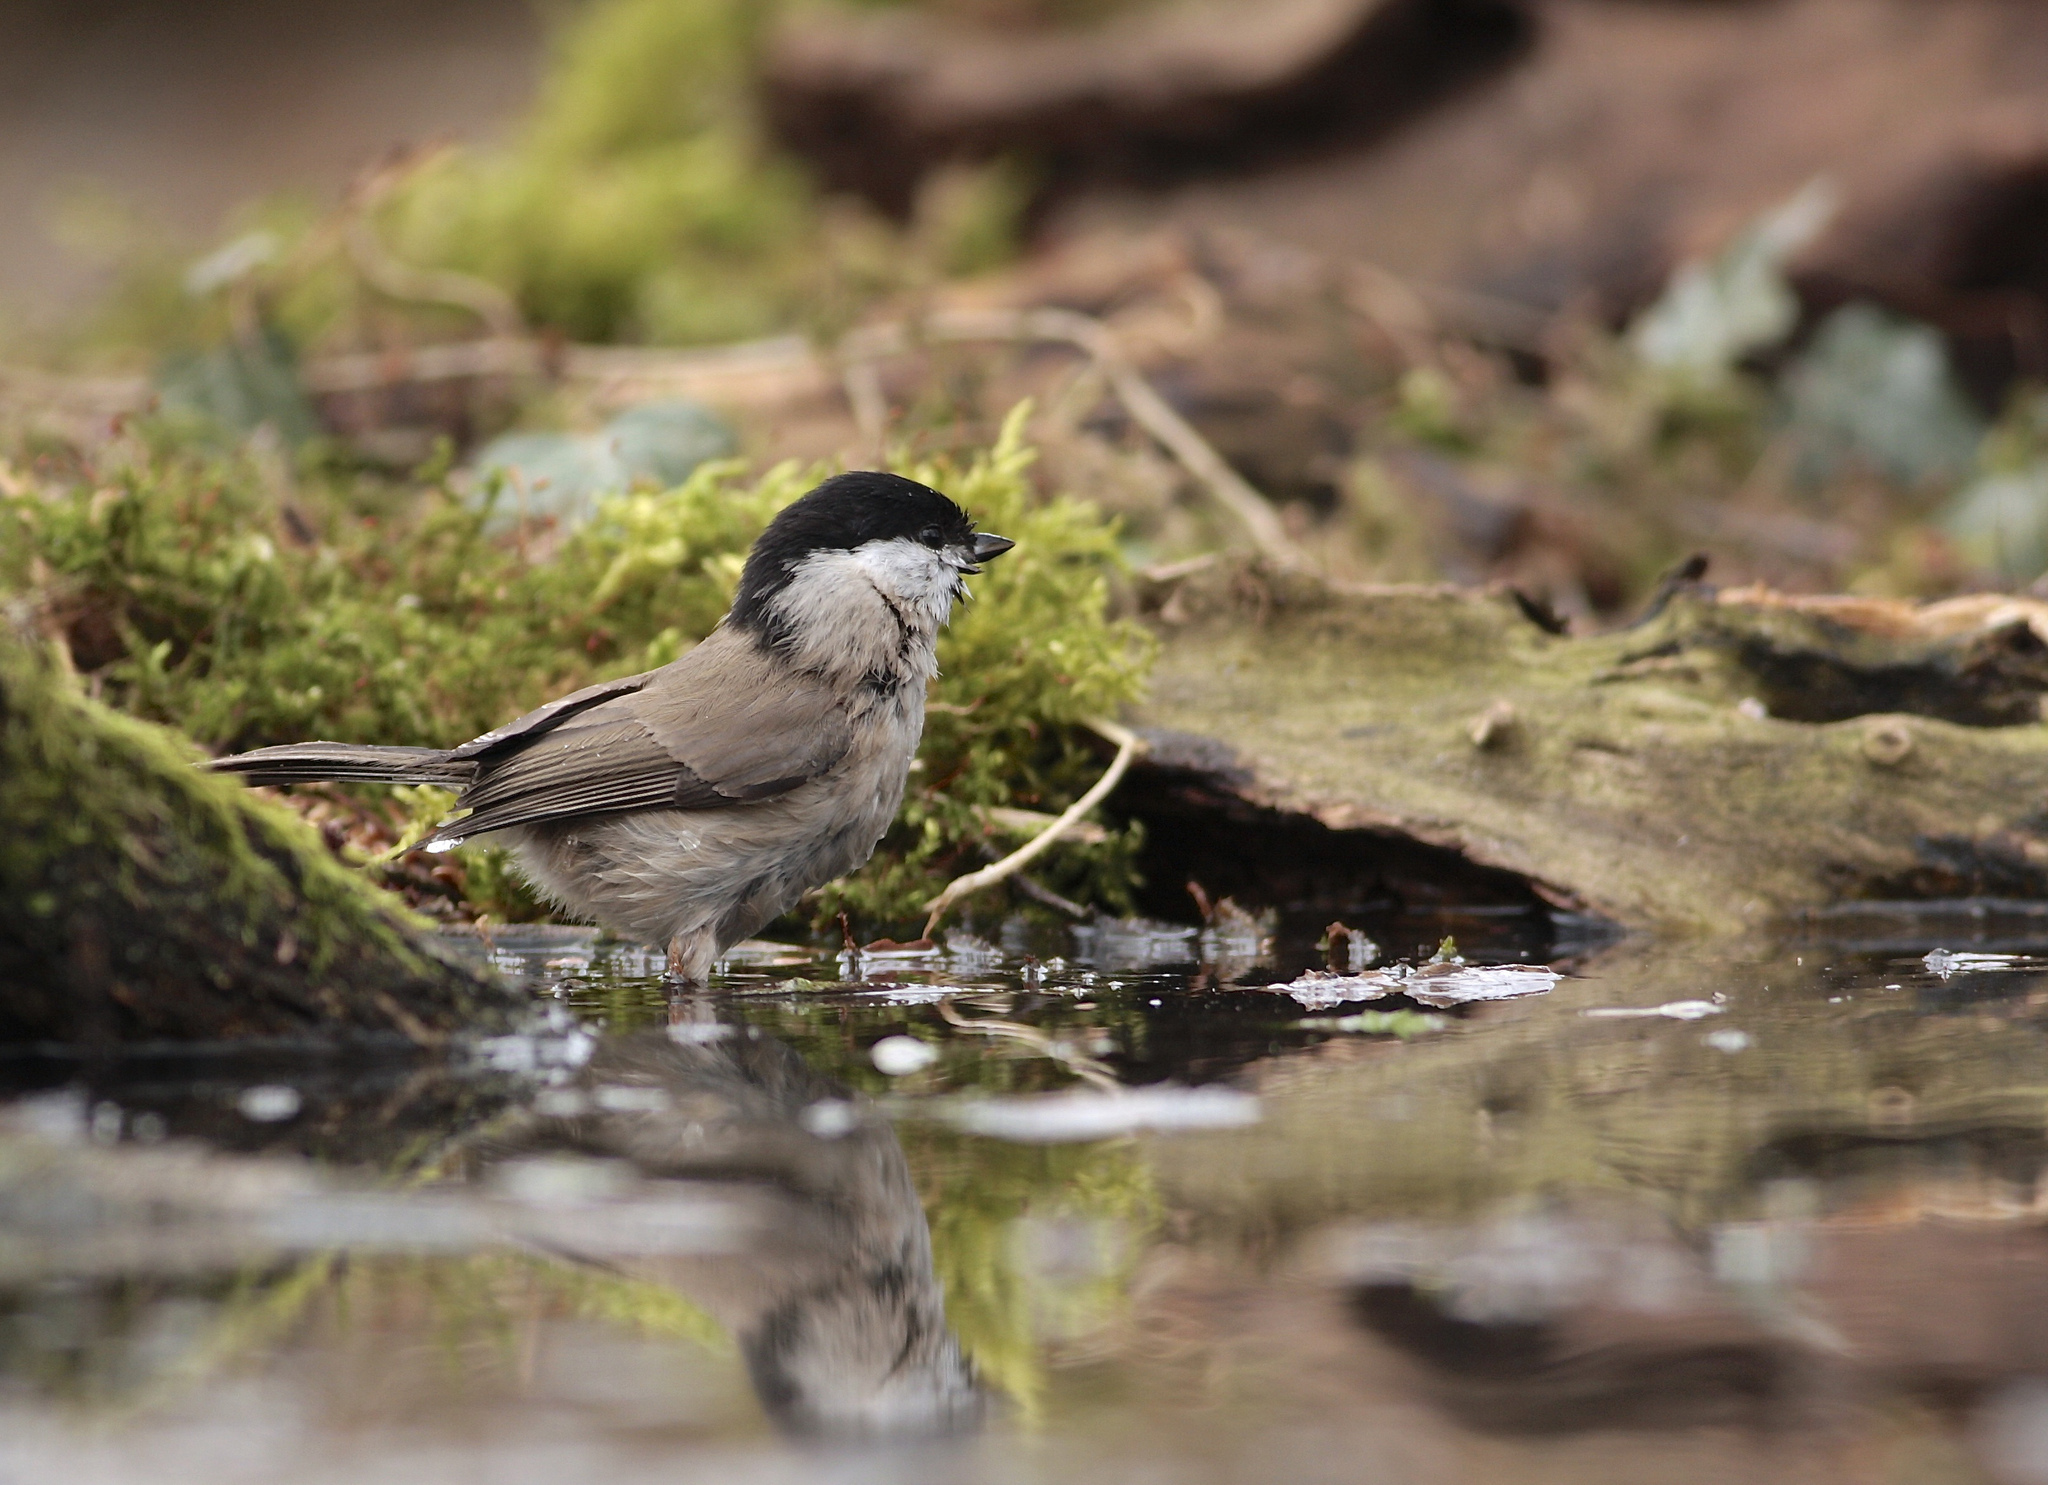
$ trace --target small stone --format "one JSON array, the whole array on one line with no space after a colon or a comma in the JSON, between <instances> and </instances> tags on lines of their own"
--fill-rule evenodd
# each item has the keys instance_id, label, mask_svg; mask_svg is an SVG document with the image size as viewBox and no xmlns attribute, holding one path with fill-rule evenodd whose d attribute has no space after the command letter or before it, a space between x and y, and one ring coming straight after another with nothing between
<instances>
[{"instance_id":1,"label":"small stone","mask_svg":"<svg viewBox=\"0 0 2048 1485\"><path fill-rule=\"evenodd\" d=\"M119 1141L124 1121L123 1111L116 1103L102 1102L93 1108L89 1125L90 1136L96 1143L111 1144Z\"/></svg>"}]
</instances>

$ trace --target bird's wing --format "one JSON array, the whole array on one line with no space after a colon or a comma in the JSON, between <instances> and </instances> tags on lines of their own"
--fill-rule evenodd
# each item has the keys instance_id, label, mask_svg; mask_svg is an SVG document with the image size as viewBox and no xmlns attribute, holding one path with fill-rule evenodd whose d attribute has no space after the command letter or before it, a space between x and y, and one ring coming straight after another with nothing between
<instances>
[{"instance_id":1,"label":"bird's wing","mask_svg":"<svg viewBox=\"0 0 2048 1485\"><path fill-rule=\"evenodd\" d=\"M550 819L651 809L717 809L780 794L826 771L843 757L852 739L844 708L827 687L758 652L743 636L736 645L716 634L675 664L653 673L636 690L600 700L566 724L552 726L500 759L486 759L483 775L457 801L470 812L441 826L435 839L451 840Z\"/></svg>"},{"instance_id":2,"label":"bird's wing","mask_svg":"<svg viewBox=\"0 0 2048 1485\"><path fill-rule=\"evenodd\" d=\"M452 760L480 759L514 749L523 741L535 738L558 727L572 718L605 702L641 690L659 671L651 671L594 684L547 703L502 726L493 729L455 748L448 756Z\"/></svg>"},{"instance_id":3,"label":"bird's wing","mask_svg":"<svg viewBox=\"0 0 2048 1485\"><path fill-rule=\"evenodd\" d=\"M636 720L626 719L565 725L554 729L492 766L456 802L469 813L442 823L435 839L458 839L491 831L558 818L678 806L688 800L702 808L703 782L674 760Z\"/></svg>"},{"instance_id":4,"label":"bird's wing","mask_svg":"<svg viewBox=\"0 0 2048 1485\"><path fill-rule=\"evenodd\" d=\"M669 754L728 800L761 798L780 793L831 768L847 753L853 739L845 703L826 682L762 651L749 636L721 629L712 635L675 666L627 703Z\"/></svg>"}]
</instances>

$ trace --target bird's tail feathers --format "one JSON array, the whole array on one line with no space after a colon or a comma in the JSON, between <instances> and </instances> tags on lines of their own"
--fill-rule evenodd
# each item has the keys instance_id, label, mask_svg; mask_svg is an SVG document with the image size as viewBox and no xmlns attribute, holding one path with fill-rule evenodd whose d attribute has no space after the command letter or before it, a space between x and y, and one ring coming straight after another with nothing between
<instances>
[{"instance_id":1,"label":"bird's tail feathers","mask_svg":"<svg viewBox=\"0 0 2048 1485\"><path fill-rule=\"evenodd\" d=\"M315 782L371 782L438 785L457 789L471 781L477 765L471 760L453 760L447 750L316 741L267 747L213 760L206 765L210 770L239 774L253 784L276 785Z\"/></svg>"}]
</instances>

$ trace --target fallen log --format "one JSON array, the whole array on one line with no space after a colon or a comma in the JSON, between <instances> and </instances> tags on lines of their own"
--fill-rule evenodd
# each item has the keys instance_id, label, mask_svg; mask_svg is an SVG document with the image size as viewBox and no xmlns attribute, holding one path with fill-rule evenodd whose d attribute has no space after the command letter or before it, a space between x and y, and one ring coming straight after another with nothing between
<instances>
[{"instance_id":1,"label":"fallen log","mask_svg":"<svg viewBox=\"0 0 2048 1485\"><path fill-rule=\"evenodd\" d=\"M907 217L926 174L948 163L1012 158L1033 161L1048 188L1104 179L1150 183L1258 164L1373 136L1521 53L1533 37L1533 22L1516 0L1289 0L1140 12L1092 27L1026 31L941 24L929 17L805 10L776 30L761 72L764 112L779 141L807 159L828 187L860 193L886 212Z\"/></svg>"},{"instance_id":2,"label":"fallen log","mask_svg":"<svg viewBox=\"0 0 2048 1485\"><path fill-rule=\"evenodd\" d=\"M1151 747L1119 792L1119 807L1148 823L1146 871L1165 908L1192 871L1211 893L1303 911L1357 911L1363 903L1555 905L1644 929L1735 931L1860 900L2048 897L2048 728L2040 724L2048 664L2040 604L1993 597L1923 607L1684 588L1656 615L1627 630L1578 639L1549 632L1510 593L1424 587L1335 590L1306 581L1209 570L1183 580L1160 602L1166 641L1139 724Z\"/></svg>"},{"instance_id":3,"label":"fallen log","mask_svg":"<svg viewBox=\"0 0 2048 1485\"><path fill-rule=\"evenodd\" d=\"M433 1048L461 1029L503 1029L518 1017L524 998L507 985L445 957L431 933L404 921L388 898L330 858L304 824L235 784L200 773L196 752L165 731L91 703L31 645L0 633L0 1047L55 1043L90 1049L142 1044L246 1041L375 1042Z\"/></svg>"}]
</instances>

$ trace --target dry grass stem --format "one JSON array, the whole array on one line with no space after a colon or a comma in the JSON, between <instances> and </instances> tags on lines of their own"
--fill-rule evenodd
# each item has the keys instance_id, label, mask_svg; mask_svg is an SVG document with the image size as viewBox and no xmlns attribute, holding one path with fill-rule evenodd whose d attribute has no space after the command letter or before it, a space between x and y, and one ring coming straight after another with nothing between
<instances>
[{"instance_id":1,"label":"dry grass stem","mask_svg":"<svg viewBox=\"0 0 2048 1485\"><path fill-rule=\"evenodd\" d=\"M1136 734L1114 722L1096 718L1087 725L1118 746L1118 752L1101 778L1056 820L1014 852L987 867L954 880L927 905L929 914L923 936L931 937L944 913L958 901L1014 875L1081 823L1089 812L1114 790L1135 757L1144 750L1145 744Z\"/></svg>"}]
</instances>

